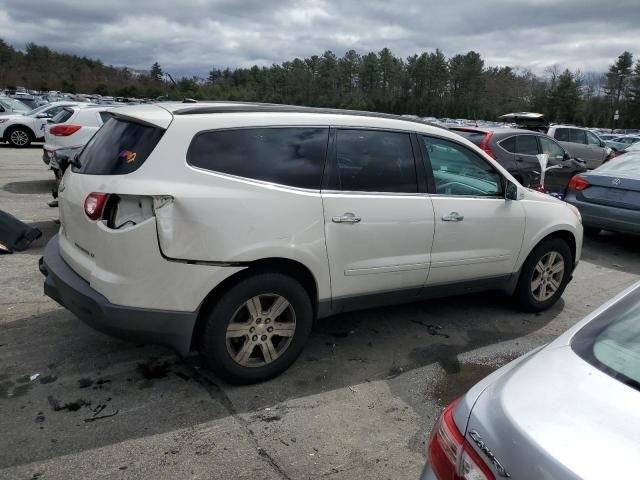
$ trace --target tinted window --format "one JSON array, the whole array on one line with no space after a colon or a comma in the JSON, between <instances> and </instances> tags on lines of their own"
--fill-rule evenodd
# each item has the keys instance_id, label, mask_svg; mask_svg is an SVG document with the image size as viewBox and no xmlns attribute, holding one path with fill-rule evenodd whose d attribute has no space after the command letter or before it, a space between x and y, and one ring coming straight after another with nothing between
<instances>
[{"instance_id":1,"label":"tinted window","mask_svg":"<svg viewBox=\"0 0 640 480\"><path fill-rule=\"evenodd\" d=\"M453 142L442 139L423 136L422 139L432 168L437 194L451 195L502 196L502 177L485 160L466 148Z\"/></svg>"},{"instance_id":2,"label":"tinted window","mask_svg":"<svg viewBox=\"0 0 640 480\"><path fill-rule=\"evenodd\" d=\"M417 192L417 179L410 135L403 133L380 131L356 130L337 130L336 166L337 164L336 185L331 187L341 190L354 191L412 193Z\"/></svg>"},{"instance_id":3,"label":"tinted window","mask_svg":"<svg viewBox=\"0 0 640 480\"><path fill-rule=\"evenodd\" d=\"M586 144L586 139L584 131L578 129L566 128L561 128L556 130L555 138L560 141L564 141L566 142Z\"/></svg>"},{"instance_id":4,"label":"tinted window","mask_svg":"<svg viewBox=\"0 0 640 480\"><path fill-rule=\"evenodd\" d=\"M500 146L509 152L514 153L515 153L516 147L516 137L512 136L500 142L499 141Z\"/></svg>"},{"instance_id":5,"label":"tinted window","mask_svg":"<svg viewBox=\"0 0 640 480\"><path fill-rule=\"evenodd\" d=\"M111 117L90 140L80 155L81 168L73 171L86 174L111 175L126 174L135 171L144 163L159 141L164 133L163 129L117 119Z\"/></svg>"},{"instance_id":6,"label":"tinted window","mask_svg":"<svg viewBox=\"0 0 640 480\"><path fill-rule=\"evenodd\" d=\"M542 153L548 154L550 159L563 159L565 152L561 146L551 139L546 137L541 136L539 138L542 149Z\"/></svg>"},{"instance_id":7,"label":"tinted window","mask_svg":"<svg viewBox=\"0 0 640 480\"><path fill-rule=\"evenodd\" d=\"M103 123L105 123L112 117L111 113L104 111L103 112L99 112L99 115Z\"/></svg>"},{"instance_id":8,"label":"tinted window","mask_svg":"<svg viewBox=\"0 0 640 480\"><path fill-rule=\"evenodd\" d=\"M193 166L213 171L290 186L320 190L328 139L328 128L306 128L264 128L210 131L201 133L194 138L188 152L188 161Z\"/></svg>"},{"instance_id":9,"label":"tinted window","mask_svg":"<svg viewBox=\"0 0 640 480\"><path fill-rule=\"evenodd\" d=\"M527 155L536 155L539 153L537 141L536 137L533 135L518 135L516 138L516 153Z\"/></svg>"}]
</instances>

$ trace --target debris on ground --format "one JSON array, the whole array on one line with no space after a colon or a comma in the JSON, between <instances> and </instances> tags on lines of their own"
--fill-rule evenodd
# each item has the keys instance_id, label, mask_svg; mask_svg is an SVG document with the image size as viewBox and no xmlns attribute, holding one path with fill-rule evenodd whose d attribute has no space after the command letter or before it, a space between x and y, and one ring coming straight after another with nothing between
<instances>
[{"instance_id":1,"label":"debris on ground","mask_svg":"<svg viewBox=\"0 0 640 480\"><path fill-rule=\"evenodd\" d=\"M419 320L411 320L412 322L422 326L426 327L429 334L435 336L441 336L445 338L450 338L450 335L439 332L443 327L441 325L437 325L427 324Z\"/></svg>"},{"instance_id":2,"label":"debris on ground","mask_svg":"<svg viewBox=\"0 0 640 480\"><path fill-rule=\"evenodd\" d=\"M91 402L83 399L79 399L73 402L69 402L62 405L59 400L50 395L46 398L54 411L59 411L66 410L71 412L79 410L82 407L91 405Z\"/></svg>"},{"instance_id":3,"label":"debris on ground","mask_svg":"<svg viewBox=\"0 0 640 480\"><path fill-rule=\"evenodd\" d=\"M37 379L40 375L40 373L36 373L34 374L29 377L30 381L33 381Z\"/></svg>"}]
</instances>

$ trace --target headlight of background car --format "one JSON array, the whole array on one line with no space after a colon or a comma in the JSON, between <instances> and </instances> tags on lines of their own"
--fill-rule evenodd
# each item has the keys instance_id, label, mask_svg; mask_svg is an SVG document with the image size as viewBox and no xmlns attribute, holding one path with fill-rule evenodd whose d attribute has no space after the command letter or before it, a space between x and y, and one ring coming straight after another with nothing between
<instances>
[{"instance_id":1,"label":"headlight of background car","mask_svg":"<svg viewBox=\"0 0 640 480\"><path fill-rule=\"evenodd\" d=\"M568 203L567 204L568 208L576 215L580 223L582 224L582 220L581 215L579 211L575 206Z\"/></svg>"}]
</instances>

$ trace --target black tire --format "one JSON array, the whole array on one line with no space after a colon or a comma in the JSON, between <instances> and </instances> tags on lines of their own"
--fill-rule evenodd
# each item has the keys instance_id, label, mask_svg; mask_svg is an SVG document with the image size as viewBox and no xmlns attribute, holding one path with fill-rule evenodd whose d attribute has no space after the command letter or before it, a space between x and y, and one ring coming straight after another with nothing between
<instances>
[{"instance_id":1,"label":"black tire","mask_svg":"<svg viewBox=\"0 0 640 480\"><path fill-rule=\"evenodd\" d=\"M601 228L597 227L584 226L583 229L584 235L589 237L593 237L597 236L601 232Z\"/></svg>"},{"instance_id":2,"label":"black tire","mask_svg":"<svg viewBox=\"0 0 640 480\"><path fill-rule=\"evenodd\" d=\"M566 242L559 238L551 238L540 243L529 255L523 266L516 290L514 296L523 310L531 312L538 312L543 311L551 307L562 295L571 277L573 266L573 257L570 249ZM532 283L534 279L534 271L539 262L550 252L555 252L561 255L564 264L564 268L561 281L559 281L559 286L551 296L544 300L537 299L532 291Z\"/></svg>"},{"instance_id":3,"label":"black tire","mask_svg":"<svg viewBox=\"0 0 640 480\"><path fill-rule=\"evenodd\" d=\"M21 126L17 126L9 129L5 134L6 141L10 145L15 148L25 148L29 146L32 142L34 138L33 134L30 129Z\"/></svg>"},{"instance_id":4,"label":"black tire","mask_svg":"<svg viewBox=\"0 0 640 480\"><path fill-rule=\"evenodd\" d=\"M260 273L241 281L223 294L210 311L206 323L200 343L199 351L206 365L215 373L231 383L246 384L263 381L277 376L286 370L299 356L311 332L313 320L313 311L311 301L306 291L299 282L289 276L277 273ZM227 328L233 319L249 300L259 295L270 295L272 294L282 297L288 301L295 320L295 330L287 347L273 362L260 366L245 366L235 361L227 346ZM262 351L259 346L255 352L259 357ZM248 342L250 338L242 337L242 342ZM281 340L276 336L274 341ZM288 309L287 314L292 315Z\"/></svg>"}]
</instances>

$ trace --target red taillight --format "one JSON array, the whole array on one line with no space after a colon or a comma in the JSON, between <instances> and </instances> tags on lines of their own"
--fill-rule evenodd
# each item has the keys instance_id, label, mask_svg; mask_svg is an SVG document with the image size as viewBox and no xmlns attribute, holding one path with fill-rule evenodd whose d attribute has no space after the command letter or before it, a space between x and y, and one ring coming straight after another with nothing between
<instances>
[{"instance_id":1,"label":"red taillight","mask_svg":"<svg viewBox=\"0 0 640 480\"><path fill-rule=\"evenodd\" d=\"M56 125L49 129L50 134L57 136L70 136L82 128L78 125Z\"/></svg>"},{"instance_id":2,"label":"red taillight","mask_svg":"<svg viewBox=\"0 0 640 480\"><path fill-rule=\"evenodd\" d=\"M86 197L84 204L84 210L86 215L92 220L97 220L101 218L105 204L108 199L109 195L105 193L93 192Z\"/></svg>"},{"instance_id":3,"label":"red taillight","mask_svg":"<svg viewBox=\"0 0 640 480\"><path fill-rule=\"evenodd\" d=\"M480 145L480 149L481 149L491 157L491 158L496 159L495 155L492 151L489 146L489 141L491 138L493 134L492 132L488 132L485 136Z\"/></svg>"},{"instance_id":4,"label":"red taillight","mask_svg":"<svg viewBox=\"0 0 640 480\"><path fill-rule=\"evenodd\" d=\"M457 402L457 400L446 408L434 427L429 440L427 452L429 463L438 480L496 480L488 467L459 431L453 419L453 410Z\"/></svg>"},{"instance_id":5,"label":"red taillight","mask_svg":"<svg viewBox=\"0 0 640 480\"><path fill-rule=\"evenodd\" d=\"M568 189L579 191L583 190L591 185L590 184L587 180L578 176L573 176L569 182L568 187Z\"/></svg>"}]
</instances>

